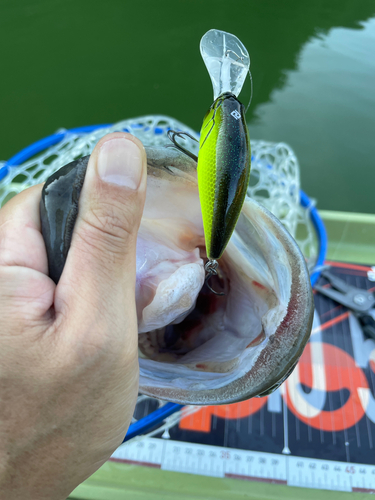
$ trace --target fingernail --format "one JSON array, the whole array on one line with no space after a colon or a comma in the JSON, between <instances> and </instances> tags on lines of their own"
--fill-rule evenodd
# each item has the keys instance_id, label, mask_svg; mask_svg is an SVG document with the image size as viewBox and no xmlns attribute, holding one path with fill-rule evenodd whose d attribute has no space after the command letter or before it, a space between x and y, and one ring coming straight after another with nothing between
<instances>
[{"instance_id":1,"label":"fingernail","mask_svg":"<svg viewBox=\"0 0 375 500\"><path fill-rule=\"evenodd\" d=\"M128 187L135 190L139 187L142 175L142 155L137 145L130 140L123 138L115 138L105 142L101 147L98 156L97 168L99 176L106 182Z\"/></svg>"}]
</instances>

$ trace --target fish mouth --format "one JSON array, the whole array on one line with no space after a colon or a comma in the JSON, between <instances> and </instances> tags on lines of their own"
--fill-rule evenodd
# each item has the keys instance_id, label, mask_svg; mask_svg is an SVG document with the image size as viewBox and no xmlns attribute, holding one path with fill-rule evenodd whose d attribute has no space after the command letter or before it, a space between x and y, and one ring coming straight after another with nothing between
<instances>
[{"instance_id":1,"label":"fish mouth","mask_svg":"<svg viewBox=\"0 0 375 500\"><path fill-rule=\"evenodd\" d=\"M140 392L157 398L184 404L227 404L270 393L278 387L293 370L308 340L311 330L313 311L313 302L310 282L304 259L296 243L278 220L263 207L247 197L234 233L219 263L219 275L211 279L210 284L216 292L224 292L224 296L214 295L204 283L205 248L202 243L203 234L200 225L195 223L193 250L188 264L179 263L180 269L190 265L195 276L189 292L179 295L178 302L186 304L171 321L149 329L140 310L139 323L140 327L139 342ZM163 284L168 289L168 278ZM139 235L142 241L142 223ZM181 283L177 278L173 283ZM152 308L152 298L148 306Z\"/></svg>"},{"instance_id":2,"label":"fish mouth","mask_svg":"<svg viewBox=\"0 0 375 500\"><path fill-rule=\"evenodd\" d=\"M229 311L233 306L233 294L236 300L241 293L237 288L238 284L238 277L234 277L231 263L225 258L220 261L220 267L217 275L211 278L210 288L205 282L197 295L193 307L181 318L163 327L139 334L139 353L141 359L149 359L160 362L179 363L190 369L210 373L228 373L238 365L240 352L258 345L266 339L266 334L261 319L261 314L259 310L249 310L250 297L241 297L244 304L244 315L248 321L250 315L253 319L252 325L248 325L245 329L237 327L235 323L230 324L230 319L234 311ZM259 305L261 309L272 307L271 300L277 297L267 296L267 290L265 286L253 279L253 287L264 291L264 300ZM205 248L200 248L200 255L203 262L207 260Z\"/></svg>"}]
</instances>

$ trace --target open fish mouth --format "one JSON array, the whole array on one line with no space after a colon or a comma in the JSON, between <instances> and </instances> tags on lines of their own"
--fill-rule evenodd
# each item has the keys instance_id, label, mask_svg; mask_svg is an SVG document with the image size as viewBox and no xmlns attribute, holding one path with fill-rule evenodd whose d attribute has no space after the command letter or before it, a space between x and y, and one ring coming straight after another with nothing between
<instances>
[{"instance_id":1,"label":"open fish mouth","mask_svg":"<svg viewBox=\"0 0 375 500\"><path fill-rule=\"evenodd\" d=\"M304 260L295 242L276 218L262 206L247 198L235 231L220 262L219 275L212 284L214 289L225 292L224 296L216 296L204 284L204 262L203 231L198 217L195 224L191 213L188 224L195 229L181 233L186 239L176 241L181 249L190 252L176 264L176 270L154 287L154 299L143 309L139 309L140 391L144 394L185 404L220 404L234 402L265 394L277 388L294 368L311 333L313 302L309 277ZM137 292L147 284L147 278L137 271ZM169 317L167 323L163 326L164 309L176 313L175 318ZM154 304L160 324L149 322ZM147 225L148 205L141 226L139 239L143 240L143 222ZM141 255L137 252L140 268L144 265ZM174 223L168 218L169 231ZM155 242L149 232L150 244ZM178 216L175 221L176 225L180 222Z\"/></svg>"},{"instance_id":2,"label":"open fish mouth","mask_svg":"<svg viewBox=\"0 0 375 500\"><path fill-rule=\"evenodd\" d=\"M140 392L157 398L184 404L227 404L270 393L280 385L294 368L309 338L313 315L313 300L309 276L304 259L296 243L280 222L262 206L247 197L234 233L219 263L219 274L209 282L215 290L225 292L224 296L214 295L204 283L205 277L204 264L206 260L202 219L199 201L195 161L170 148L146 148L148 160L148 181L146 202L137 242L136 300L139 331ZM56 257L47 236L52 229L66 239L65 228L53 227L55 205L48 185L56 187L58 183L46 181L41 207L43 233L50 261Z\"/></svg>"}]
</instances>

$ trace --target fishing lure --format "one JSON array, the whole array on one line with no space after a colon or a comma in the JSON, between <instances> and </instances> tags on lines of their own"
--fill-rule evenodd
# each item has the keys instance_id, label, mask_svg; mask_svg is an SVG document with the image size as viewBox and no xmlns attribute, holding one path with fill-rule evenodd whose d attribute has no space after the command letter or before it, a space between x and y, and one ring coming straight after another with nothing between
<instances>
[{"instance_id":1,"label":"fishing lure","mask_svg":"<svg viewBox=\"0 0 375 500\"><path fill-rule=\"evenodd\" d=\"M245 106L237 99L250 68L250 60L247 50L237 37L223 31L212 29L203 36L200 43L200 51L212 81L214 93L214 101L204 118L201 130L197 169L199 194L202 214L207 256L208 260L205 266L207 283L212 276L217 274L218 262L224 251L234 230L245 199L250 176L251 158L250 140L245 117ZM170 138L176 143L174 139L176 135L181 137L181 133L171 132ZM187 154L186 150L180 147Z\"/></svg>"}]
</instances>

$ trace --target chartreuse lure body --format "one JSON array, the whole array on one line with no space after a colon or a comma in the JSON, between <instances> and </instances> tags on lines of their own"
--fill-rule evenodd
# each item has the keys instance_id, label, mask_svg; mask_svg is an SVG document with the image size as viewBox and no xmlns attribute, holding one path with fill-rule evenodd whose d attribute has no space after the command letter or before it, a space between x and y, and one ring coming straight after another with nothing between
<instances>
[{"instance_id":1,"label":"chartreuse lure body","mask_svg":"<svg viewBox=\"0 0 375 500\"><path fill-rule=\"evenodd\" d=\"M197 170L199 195L202 213L207 255L208 260L206 264L207 278L215 274L218 265L216 261L223 253L233 232L243 205L249 181L251 161L250 140L245 118L245 109L237 97L241 90L250 66L250 59L245 47L234 35L218 30L211 30L203 36L200 45L201 53L211 78L214 91L214 101L204 119L201 131Z\"/></svg>"},{"instance_id":2,"label":"chartreuse lure body","mask_svg":"<svg viewBox=\"0 0 375 500\"><path fill-rule=\"evenodd\" d=\"M245 118L245 108L232 93L227 92L217 98L207 113L202 125L198 161L198 185L204 228L207 255L208 259L215 260L220 258L233 232L243 205L249 181L251 156L249 136Z\"/></svg>"}]
</instances>

